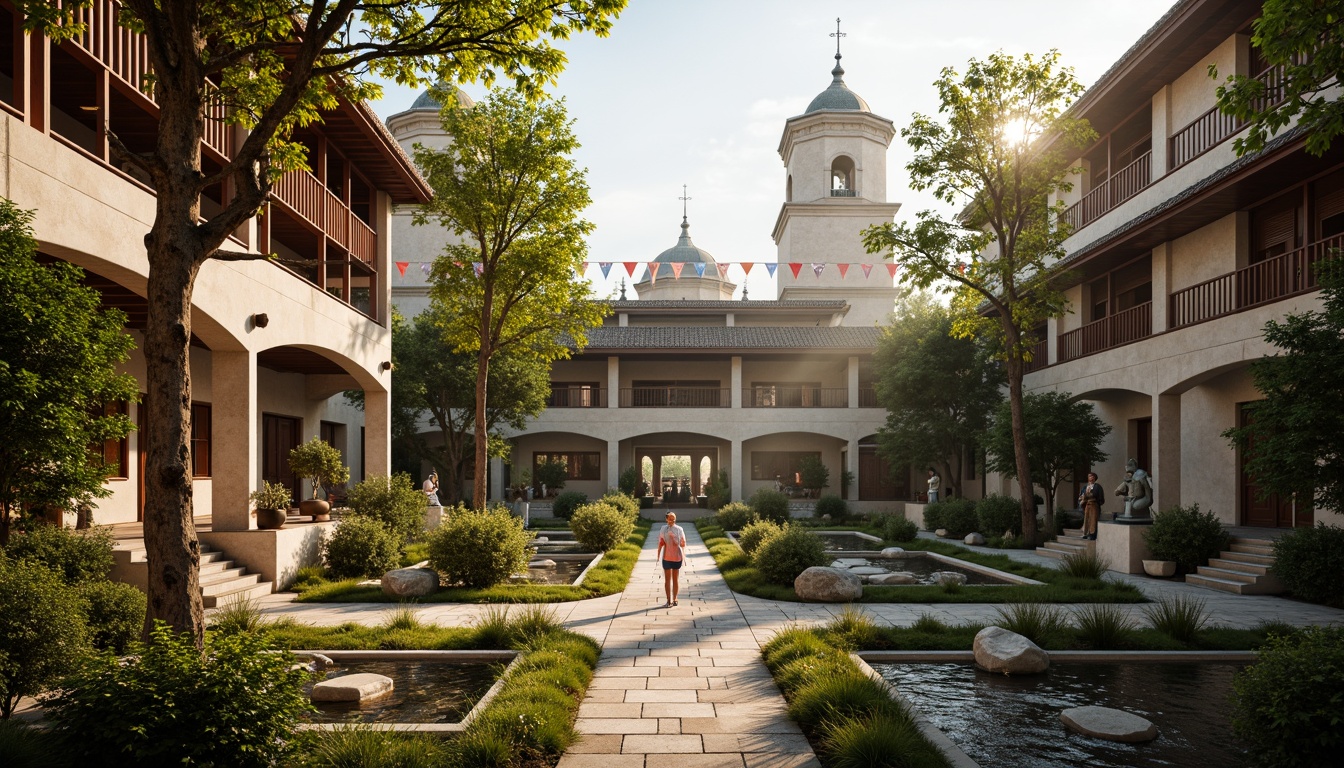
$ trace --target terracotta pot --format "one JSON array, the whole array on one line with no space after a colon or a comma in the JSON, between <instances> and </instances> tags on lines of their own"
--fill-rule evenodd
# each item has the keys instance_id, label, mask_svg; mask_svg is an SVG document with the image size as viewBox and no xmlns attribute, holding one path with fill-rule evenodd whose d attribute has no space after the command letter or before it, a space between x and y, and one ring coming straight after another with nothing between
<instances>
[{"instance_id":1,"label":"terracotta pot","mask_svg":"<svg viewBox=\"0 0 1344 768\"><path fill-rule=\"evenodd\" d=\"M283 527L287 518L287 510L262 509L258 509L256 513L258 529L278 529Z\"/></svg>"},{"instance_id":2,"label":"terracotta pot","mask_svg":"<svg viewBox=\"0 0 1344 768\"><path fill-rule=\"evenodd\" d=\"M299 507L300 515L309 516L315 521L325 521L329 520L330 505L327 501L319 499L309 499L300 502Z\"/></svg>"}]
</instances>

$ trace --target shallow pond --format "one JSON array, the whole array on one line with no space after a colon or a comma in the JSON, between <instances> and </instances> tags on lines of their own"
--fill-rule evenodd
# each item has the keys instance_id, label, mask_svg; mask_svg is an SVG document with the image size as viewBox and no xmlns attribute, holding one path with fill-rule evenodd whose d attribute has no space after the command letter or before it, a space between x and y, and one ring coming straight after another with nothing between
<instances>
[{"instance_id":1,"label":"shallow pond","mask_svg":"<svg viewBox=\"0 0 1344 768\"><path fill-rule=\"evenodd\" d=\"M885 546L883 542L871 539L851 533L818 531L817 534L824 540L827 551L881 551Z\"/></svg>"},{"instance_id":2,"label":"shallow pond","mask_svg":"<svg viewBox=\"0 0 1344 768\"><path fill-rule=\"evenodd\" d=\"M935 584L931 575L939 571L960 573L966 576L968 585L1000 585L1013 583L1002 579L960 566L917 554L911 552L909 556L891 559L883 558L844 557L832 562L835 567L845 566L872 567L881 569L886 572L909 572L919 580L919 584L928 585Z\"/></svg>"},{"instance_id":3,"label":"shallow pond","mask_svg":"<svg viewBox=\"0 0 1344 768\"><path fill-rule=\"evenodd\" d=\"M1052 665L1047 675L1013 677L983 673L966 664L873 664L874 668L923 714L981 766L1029 766L1033 768L1153 768L1164 765L1179 768L1232 768L1243 765L1243 755L1233 739L1230 723L1232 677L1242 665L1229 663L1128 663L1063 663ZM1123 744L1080 735L1068 730L1058 717L1064 709L1090 705L1113 707L1147 718L1159 726L1160 736L1148 744Z\"/></svg>"},{"instance_id":4,"label":"shallow pond","mask_svg":"<svg viewBox=\"0 0 1344 768\"><path fill-rule=\"evenodd\" d=\"M555 567L528 567L526 581L539 584L572 584L589 564L595 559L596 555L588 555L584 557L555 559ZM538 553L534 560L541 560L550 559L544 554Z\"/></svg>"},{"instance_id":5,"label":"shallow pond","mask_svg":"<svg viewBox=\"0 0 1344 768\"><path fill-rule=\"evenodd\" d=\"M328 679L354 673L371 673L384 675L393 679L395 688L390 694L362 703L313 703L315 710L303 716L304 721L316 723L451 723L460 721L490 688L502 670L500 664L487 662L448 662L424 660L400 661L348 661L327 675ZM305 696L311 692L310 684L304 688Z\"/></svg>"}]
</instances>

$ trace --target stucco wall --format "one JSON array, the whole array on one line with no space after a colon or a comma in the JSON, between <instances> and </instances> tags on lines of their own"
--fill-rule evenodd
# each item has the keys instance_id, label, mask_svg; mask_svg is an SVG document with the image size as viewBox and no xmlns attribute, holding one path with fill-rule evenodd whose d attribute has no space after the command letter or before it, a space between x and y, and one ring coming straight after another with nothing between
<instances>
[{"instance_id":1,"label":"stucco wall","mask_svg":"<svg viewBox=\"0 0 1344 768\"><path fill-rule=\"evenodd\" d=\"M1244 214L1233 213L1173 241L1172 242L1171 275L1173 292L1234 271L1237 266L1239 220L1244 219Z\"/></svg>"},{"instance_id":2,"label":"stucco wall","mask_svg":"<svg viewBox=\"0 0 1344 768\"><path fill-rule=\"evenodd\" d=\"M1171 102L1172 114L1171 125L1174 134L1216 105L1216 86L1232 74L1237 73L1238 37L1232 36L1223 41L1220 45L1201 58L1199 62L1173 81ZM1209 76L1209 65L1216 66L1220 77L1216 81Z\"/></svg>"}]
</instances>

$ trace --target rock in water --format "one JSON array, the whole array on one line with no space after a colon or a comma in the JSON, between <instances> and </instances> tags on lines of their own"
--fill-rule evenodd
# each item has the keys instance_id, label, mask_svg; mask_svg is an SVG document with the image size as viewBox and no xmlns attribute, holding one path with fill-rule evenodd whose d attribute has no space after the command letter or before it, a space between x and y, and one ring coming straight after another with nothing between
<instances>
[{"instance_id":1,"label":"rock in water","mask_svg":"<svg viewBox=\"0 0 1344 768\"><path fill-rule=\"evenodd\" d=\"M974 655L977 666L986 671L1008 675L1037 674L1045 672L1050 664L1048 654L1025 637L996 626L992 626L979 631L974 640Z\"/></svg>"},{"instance_id":2,"label":"rock in water","mask_svg":"<svg viewBox=\"0 0 1344 768\"><path fill-rule=\"evenodd\" d=\"M370 673L358 673L321 681L313 685L311 699L315 702L358 702L384 695L392 692L394 686L392 678Z\"/></svg>"},{"instance_id":3,"label":"rock in water","mask_svg":"<svg viewBox=\"0 0 1344 768\"><path fill-rule=\"evenodd\" d=\"M1066 710L1061 713L1061 719L1067 727L1079 733L1107 740L1130 743L1151 741L1157 737L1159 732L1155 724L1142 717L1116 709L1096 706L1085 706Z\"/></svg>"},{"instance_id":4,"label":"rock in water","mask_svg":"<svg viewBox=\"0 0 1344 768\"><path fill-rule=\"evenodd\" d=\"M966 584L967 578L965 574L953 571L939 571L929 575L933 582L939 586L946 586L950 585L961 586Z\"/></svg>"},{"instance_id":5,"label":"rock in water","mask_svg":"<svg viewBox=\"0 0 1344 768\"><path fill-rule=\"evenodd\" d=\"M905 555L905 550L900 547L889 547L881 550L880 555L882 558L893 559L900 558Z\"/></svg>"},{"instance_id":6,"label":"rock in water","mask_svg":"<svg viewBox=\"0 0 1344 768\"><path fill-rule=\"evenodd\" d=\"M913 573L907 572L894 572L881 575L876 575L869 577L869 583L876 585L899 585L918 584L918 579Z\"/></svg>"},{"instance_id":7,"label":"rock in water","mask_svg":"<svg viewBox=\"0 0 1344 768\"><path fill-rule=\"evenodd\" d=\"M850 602L862 596L862 584L859 577L846 571L833 568L813 566L806 569L795 580L795 590L799 598L803 600L819 602Z\"/></svg>"},{"instance_id":8,"label":"rock in water","mask_svg":"<svg viewBox=\"0 0 1344 768\"><path fill-rule=\"evenodd\" d=\"M426 596L436 591L439 585L439 574L434 570L427 568L405 568L390 571L384 574L380 582L383 593L389 596L400 598L409 598Z\"/></svg>"}]
</instances>

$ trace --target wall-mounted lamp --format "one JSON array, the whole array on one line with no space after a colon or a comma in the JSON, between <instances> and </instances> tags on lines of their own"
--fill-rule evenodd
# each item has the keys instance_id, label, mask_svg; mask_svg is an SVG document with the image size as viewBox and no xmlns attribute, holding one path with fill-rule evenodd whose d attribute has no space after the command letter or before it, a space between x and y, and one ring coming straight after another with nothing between
<instances>
[{"instance_id":1,"label":"wall-mounted lamp","mask_svg":"<svg viewBox=\"0 0 1344 768\"><path fill-rule=\"evenodd\" d=\"M255 327L262 328L268 327L269 319L267 313L258 313L253 315L252 319Z\"/></svg>"},{"instance_id":2,"label":"wall-mounted lamp","mask_svg":"<svg viewBox=\"0 0 1344 768\"><path fill-rule=\"evenodd\" d=\"M380 369L383 371L392 371L394 366L392 362L388 361L385 361L380 364Z\"/></svg>"}]
</instances>

